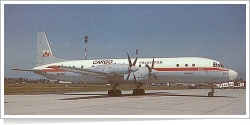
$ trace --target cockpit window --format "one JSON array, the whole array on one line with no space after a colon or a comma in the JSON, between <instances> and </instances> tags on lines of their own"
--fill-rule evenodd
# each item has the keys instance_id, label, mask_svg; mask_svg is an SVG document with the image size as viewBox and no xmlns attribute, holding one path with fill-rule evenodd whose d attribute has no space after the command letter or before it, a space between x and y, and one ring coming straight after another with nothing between
<instances>
[{"instance_id":1,"label":"cockpit window","mask_svg":"<svg viewBox=\"0 0 250 125\"><path fill-rule=\"evenodd\" d=\"M217 67L217 63L215 62L213 62L213 67Z\"/></svg>"},{"instance_id":2,"label":"cockpit window","mask_svg":"<svg viewBox=\"0 0 250 125\"><path fill-rule=\"evenodd\" d=\"M220 63L222 68L224 68L223 64L221 63Z\"/></svg>"}]
</instances>

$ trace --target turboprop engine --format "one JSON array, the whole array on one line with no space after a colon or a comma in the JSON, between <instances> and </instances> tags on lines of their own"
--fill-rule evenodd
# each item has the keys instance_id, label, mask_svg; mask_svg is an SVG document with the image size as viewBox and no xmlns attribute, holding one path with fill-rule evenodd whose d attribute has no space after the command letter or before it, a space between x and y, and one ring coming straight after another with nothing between
<instances>
[{"instance_id":1,"label":"turboprop engine","mask_svg":"<svg viewBox=\"0 0 250 125\"><path fill-rule=\"evenodd\" d=\"M136 80L142 80L151 78L152 74L154 77L156 81L157 79L157 78L155 74L159 73L154 69L153 70L154 66L154 59L153 57L152 65L150 68L148 64L145 65L145 67L140 67L138 71L134 72L133 71L133 76L124 75L124 80L128 80L130 81L134 80L136 83Z\"/></svg>"},{"instance_id":2,"label":"turboprop engine","mask_svg":"<svg viewBox=\"0 0 250 125\"><path fill-rule=\"evenodd\" d=\"M96 66L90 69L94 70L99 71L110 74L129 74L129 73L138 71L140 69L136 66L132 66L130 67L126 64L109 64L105 65L102 65Z\"/></svg>"},{"instance_id":3,"label":"turboprop engine","mask_svg":"<svg viewBox=\"0 0 250 125\"><path fill-rule=\"evenodd\" d=\"M139 70L140 69L136 66L135 66L137 61L137 57L132 64L129 54L127 52L129 65L125 64L113 64L101 65L93 67L95 69L106 73L119 74L128 74L127 78L128 77L129 77L132 72L135 72Z\"/></svg>"},{"instance_id":4,"label":"turboprop engine","mask_svg":"<svg viewBox=\"0 0 250 125\"><path fill-rule=\"evenodd\" d=\"M148 68L149 67L140 67L138 71L134 72L133 71L133 76L131 75L128 77L127 73L125 76L124 74L124 80L133 81L137 81L138 79L138 81L147 79L151 78L152 75L154 75L156 79L155 73L156 75L157 73L157 71L153 69L151 69L151 73ZM126 79L127 78L129 79Z\"/></svg>"}]
</instances>

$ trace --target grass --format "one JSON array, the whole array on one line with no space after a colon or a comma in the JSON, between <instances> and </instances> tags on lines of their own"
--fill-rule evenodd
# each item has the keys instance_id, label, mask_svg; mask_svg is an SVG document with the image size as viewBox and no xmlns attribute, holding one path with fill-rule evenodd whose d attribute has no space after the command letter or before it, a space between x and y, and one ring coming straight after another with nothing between
<instances>
[{"instance_id":1,"label":"grass","mask_svg":"<svg viewBox=\"0 0 250 125\"><path fill-rule=\"evenodd\" d=\"M53 84L49 83L51 84L5 84L4 87L4 94L27 94L46 93L55 93L74 92L79 92L98 91L107 91L113 88L109 86L106 86L106 84L86 84L86 87L85 84ZM169 87L165 86L156 87L150 86L152 87L143 86L142 88L146 90L160 90L179 89L188 89L188 87L178 86L173 86ZM117 87L117 89L122 90L132 90L136 88L137 87L133 84L127 84L125 85L121 85Z\"/></svg>"},{"instance_id":2,"label":"grass","mask_svg":"<svg viewBox=\"0 0 250 125\"><path fill-rule=\"evenodd\" d=\"M36 93L43 93L41 92L48 93L55 93L66 92L83 91L98 91L105 90L105 87L89 85L86 85L86 89L84 84L8 84L4 86L4 93L7 94L17 94Z\"/></svg>"}]
</instances>

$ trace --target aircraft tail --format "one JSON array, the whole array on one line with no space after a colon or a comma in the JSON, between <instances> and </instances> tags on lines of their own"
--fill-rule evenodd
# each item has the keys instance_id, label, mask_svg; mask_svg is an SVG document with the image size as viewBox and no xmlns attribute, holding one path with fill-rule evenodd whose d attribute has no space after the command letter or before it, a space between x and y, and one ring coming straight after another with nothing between
<instances>
[{"instance_id":1,"label":"aircraft tail","mask_svg":"<svg viewBox=\"0 0 250 125\"><path fill-rule=\"evenodd\" d=\"M39 66L47 64L54 63L58 62L65 61L65 60L54 57L54 56L51 50L49 43L45 34L45 32L38 32L37 35L37 51L36 62L36 66Z\"/></svg>"}]
</instances>

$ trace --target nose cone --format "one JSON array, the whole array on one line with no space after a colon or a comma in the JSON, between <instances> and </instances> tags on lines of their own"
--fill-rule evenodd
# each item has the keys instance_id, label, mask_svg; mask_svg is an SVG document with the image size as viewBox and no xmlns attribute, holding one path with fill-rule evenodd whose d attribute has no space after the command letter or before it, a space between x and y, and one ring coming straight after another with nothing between
<instances>
[{"instance_id":1,"label":"nose cone","mask_svg":"<svg viewBox=\"0 0 250 125\"><path fill-rule=\"evenodd\" d=\"M229 70L229 80L235 80L233 79L237 78L238 75L236 71L232 70Z\"/></svg>"}]
</instances>

